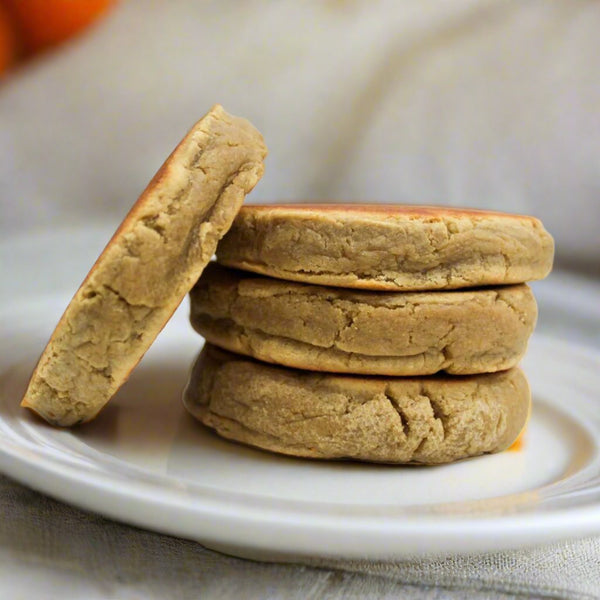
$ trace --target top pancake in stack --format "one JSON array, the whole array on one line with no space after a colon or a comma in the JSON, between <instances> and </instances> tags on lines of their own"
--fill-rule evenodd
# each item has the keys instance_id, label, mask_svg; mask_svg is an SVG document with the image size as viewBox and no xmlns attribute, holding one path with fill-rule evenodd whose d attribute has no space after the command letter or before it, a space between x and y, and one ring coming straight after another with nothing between
<instances>
[{"instance_id":1,"label":"top pancake in stack","mask_svg":"<svg viewBox=\"0 0 600 600\"><path fill-rule=\"evenodd\" d=\"M468 209L416 206L335 204L324 205L291 204L287 205L247 205L242 208L229 232L219 245L217 254L220 264L284 279L324 285L387 291L423 291L521 283L543 278L550 272L553 256L553 241L539 220L531 217Z\"/></svg>"}]
</instances>

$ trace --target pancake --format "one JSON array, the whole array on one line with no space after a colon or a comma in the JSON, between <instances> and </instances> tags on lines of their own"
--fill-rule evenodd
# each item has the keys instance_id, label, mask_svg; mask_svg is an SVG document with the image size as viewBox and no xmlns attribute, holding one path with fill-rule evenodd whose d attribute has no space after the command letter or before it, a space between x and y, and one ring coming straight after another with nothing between
<instances>
[{"instance_id":1,"label":"pancake","mask_svg":"<svg viewBox=\"0 0 600 600\"><path fill-rule=\"evenodd\" d=\"M267 151L261 136L247 121L228 115L218 104L190 130L159 170L135 204L94 265L64 313L42 355L29 383L22 405L35 411L52 424L67 426L91 420L122 384L195 282L214 253L218 241L229 228L245 196L255 185L263 173L263 161Z\"/></svg>"},{"instance_id":2,"label":"pancake","mask_svg":"<svg viewBox=\"0 0 600 600\"><path fill-rule=\"evenodd\" d=\"M308 370L377 375L427 375L442 371L453 374L470 374L500 371L515 366L523 355L536 322L537 308L532 292L526 284L460 291L408 292L370 292L290 282L230 269L211 263L191 292L191 322L196 331L212 343L225 349L272 363Z\"/></svg>"},{"instance_id":3,"label":"pancake","mask_svg":"<svg viewBox=\"0 0 600 600\"><path fill-rule=\"evenodd\" d=\"M292 456L325 459L350 459L375 462L437 464L504 450L516 440L527 421L530 404L530 392L525 376L518 368L492 374L469 376L436 376L417 378L374 378L316 373L269 365L252 359L232 354L207 344L195 363L184 397L184 405L193 416L225 438L264 449Z\"/></svg>"},{"instance_id":4,"label":"pancake","mask_svg":"<svg viewBox=\"0 0 600 600\"><path fill-rule=\"evenodd\" d=\"M420 291L521 283L545 277L551 270L554 248L552 239L539 220L532 217L477 210L418 206L331 204L283 204L279 205L246 205L237 216L231 229L219 246L216 257L221 264L283 279L325 285L377 290L402 291Z\"/></svg>"}]
</instances>

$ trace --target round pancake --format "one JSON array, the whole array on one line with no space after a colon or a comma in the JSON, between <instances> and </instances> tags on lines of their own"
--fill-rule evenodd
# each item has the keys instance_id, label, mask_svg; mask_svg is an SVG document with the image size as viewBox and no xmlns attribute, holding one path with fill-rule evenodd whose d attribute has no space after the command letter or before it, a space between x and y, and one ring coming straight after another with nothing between
<instances>
[{"instance_id":1,"label":"round pancake","mask_svg":"<svg viewBox=\"0 0 600 600\"><path fill-rule=\"evenodd\" d=\"M350 459L376 462L437 464L504 450L517 438L527 421L530 404L530 392L525 376L517 367L500 373L461 377L439 376L416 378L374 378L316 373L274 366L219 350L207 344L194 365L184 397L186 409L204 424L226 438L268 450L294 456L327 459Z\"/></svg>"},{"instance_id":2,"label":"round pancake","mask_svg":"<svg viewBox=\"0 0 600 600\"><path fill-rule=\"evenodd\" d=\"M377 290L418 291L520 283L544 278L551 269L553 257L553 241L539 220L531 217L476 210L418 206L333 204L282 204L278 205L247 205L240 211L231 229L218 247L217 258L221 264L284 279L326 285Z\"/></svg>"},{"instance_id":3,"label":"round pancake","mask_svg":"<svg viewBox=\"0 0 600 600\"><path fill-rule=\"evenodd\" d=\"M34 410L50 423L65 426L87 421L94 417L125 380L197 279L214 252L218 241L229 228L245 196L262 176L266 148L259 132L247 121L228 115L218 104L190 130L159 170L135 204L94 265L64 313L42 355L29 383L22 405Z\"/></svg>"},{"instance_id":4,"label":"round pancake","mask_svg":"<svg viewBox=\"0 0 600 600\"><path fill-rule=\"evenodd\" d=\"M377 375L427 375L442 371L454 374L467 374L493 372L514 367L523 355L536 322L537 308L533 294L526 284L472 290L423 292L368 292L290 282L230 269L211 262L191 292L191 322L196 331L212 343L228 350L273 363L308 370Z\"/></svg>"}]
</instances>

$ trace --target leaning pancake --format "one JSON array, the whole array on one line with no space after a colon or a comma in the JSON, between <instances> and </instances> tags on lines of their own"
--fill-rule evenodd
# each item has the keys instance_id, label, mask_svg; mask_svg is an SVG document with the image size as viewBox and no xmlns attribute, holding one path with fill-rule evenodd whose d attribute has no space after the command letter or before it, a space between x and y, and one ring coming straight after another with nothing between
<instances>
[{"instance_id":1,"label":"leaning pancake","mask_svg":"<svg viewBox=\"0 0 600 600\"><path fill-rule=\"evenodd\" d=\"M289 280L362 289L417 291L519 283L543 278L550 272L553 256L553 241L539 220L532 217L476 210L418 206L332 204L328 205L247 205L241 210L228 234L219 245L217 257L221 264Z\"/></svg>"},{"instance_id":2,"label":"leaning pancake","mask_svg":"<svg viewBox=\"0 0 600 600\"><path fill-rule=\"evenodd\" d=\"M515 366L523 355L536 321L537 312L536 303L530 288L525 284L459 291L413 292L368 292L290 282L233 270L211 263L191 292L191 322L194 328L210 342L223 348L273 363L309 370L378 375L427 375L442 371L454 374L494 372Z\"/></svg>"},{"instance_id":3,"label":"leaning pancake","mask_svg":"<svg viewBox=\"0 0 600 600\"><path fill-rule=\"evenodd\" d=\"M375 378L315 373L270 365L222 351L207 344L194 366L184 398L185 405L191 414L226 438L265 449L294 456L327 459L348 459L392 463L444 463L485 453L497 452L508 448L526 424L530 403L530 393L524 374L517 368L498 373L464 377L437 376L418 378Z\"/></svg>"},{"instance_id":4,"label":"leaning pancake","mask_svg":"<svg viewBox=\"0 0 600 600\"><path fill-rule=\"evenodd\" d=\"M65 311L40 359L27 389L22 405L31 408L52 424L72 425L92 419L125 380L201 273L214 252L218 241L228 229L245 196L254 186L262 174L266 148L261 136L247 121L230 116L220 106L216 106L194 126L169 157L146 188L104 250Z\"/></svg>"}]
</instances>

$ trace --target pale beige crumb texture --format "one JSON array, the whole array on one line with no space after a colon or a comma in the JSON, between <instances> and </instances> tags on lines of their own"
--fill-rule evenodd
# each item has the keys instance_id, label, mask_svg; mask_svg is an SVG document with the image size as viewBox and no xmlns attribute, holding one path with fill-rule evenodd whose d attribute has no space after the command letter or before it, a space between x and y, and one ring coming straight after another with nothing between
<instances>
[{"instance_id":1,"label":"pale beige crumb texture","mask_svg":"<svg viewBox=\"0 0 600 600\"><path fill-rule=\"evenodd\" d=\"M261 135L245 120L230 116L218 104L189 131L148 185L95 264L65 311L40 359L27 389L22 405L31 408L52 424L67 426L87 421L94 417L124 381L197 279L214 252L218 241L229 228L245 196L261 177L266 149Z\"/></svg>"},{"instance_id":2,"label":"pale beige crumb texture","mask_svg":"<svg viewBox=\"0 0 600 600\"><path fill-rule=\"evenodd\" d=\"M530 392L525 376L517 367L500 373L471 376L436 376L417 378L379 378L315 373L275 366L232 354L207 344L195 364L184 397L184 403L189 412L223 437L268 450L294 456L324 459L351 459L375 462L437 464L504 450L510 446L526 424L530 403Z\"/></svg>"},{"instance_id":3,"label":"pale beige crumb texture","mask_svg":"<svg viewBox=\"0 0 600 600\"><path fill-rule=\"evenodd\" d=\"M230 231L218 247L217 260L225 265L285 279L327 285L368 289L417 291L519 283L544 278L551 270L554 249L553 240L540 221L532 217L476 210L418 206L376 205L290 205L246 206L239 213Z\"/></svg>"},{"instance_id":4,"label":"pale beige crumb texture","mask_svg":"<svg viewBox=\"0 0 600 600\"><path fill-rule=\"evenodd\" d=\"M530 288L524 284L472 290L423 292L373 292L312 285L275 279L231 269L210 263L191 293L191 322L194 328L210 342L223 348L273 363L304 369L345 373L404 376L433 374L439 371L455 374L468 374L494 372L515 366L524 354L537 317L536 303Z\"/></svg>"}]
</instances>

